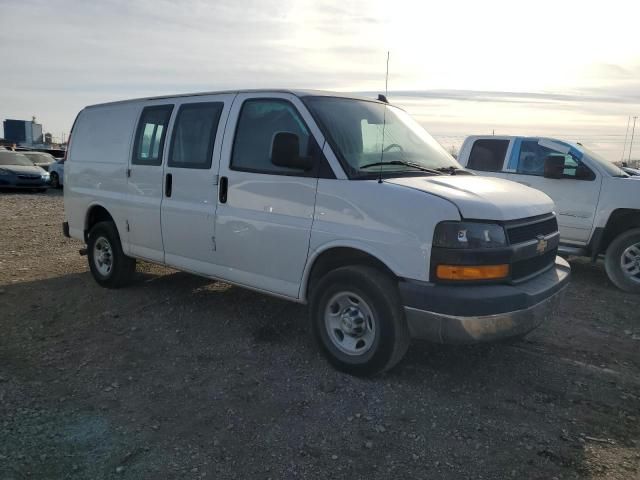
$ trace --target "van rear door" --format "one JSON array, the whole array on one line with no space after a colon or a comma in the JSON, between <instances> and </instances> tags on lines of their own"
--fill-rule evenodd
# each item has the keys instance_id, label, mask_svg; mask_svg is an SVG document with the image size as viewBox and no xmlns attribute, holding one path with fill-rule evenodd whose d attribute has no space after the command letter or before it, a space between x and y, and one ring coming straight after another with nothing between
<instances>
[{"instance_id":1,"label":"van rear door","mask_svg":"<svg viewBox=\"0 0 640 480\"><path fill-rule=\"evenodd\" d=\"M187 97L177 100L175 118L173 122L170 135L171 139L164 170L163 187L163 197L161 209L162 233L166 264L207 275L216 275L215 266L215 219L217 203L217 182L221 146L226 120L235 94L223 94L219 95Z\"/></svg>"}]
</instances>

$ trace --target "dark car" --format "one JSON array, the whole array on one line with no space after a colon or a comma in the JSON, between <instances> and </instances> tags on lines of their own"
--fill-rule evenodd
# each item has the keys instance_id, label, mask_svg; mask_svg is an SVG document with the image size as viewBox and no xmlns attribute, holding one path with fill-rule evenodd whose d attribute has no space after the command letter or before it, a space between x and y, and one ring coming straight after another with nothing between
<instances>
[{"instance_id":1,"label":"dark car","mask_svg":"<svg viewBox=\"0 0 640 480\"><path fill-rule=\"evenodd\" d=\"M50 154L45 152L29 151L24 152L18 152L25 155L28 159L32 161L34 165L38 166L42 168L47 171L49 171L49 167L58 160Z\"/></svg>"},{"instance_id":2,"label":"dark car","mask_svg":"<svg viewBox=\"0 0 640 480\"><path fill-rule=\"evenodd\" d=\"M31 189L43 192L49 187L49 174L42 168L36 165L24 154L17 152L0 150L0 188L14 188Z\"/></svg>"}]
</instances>

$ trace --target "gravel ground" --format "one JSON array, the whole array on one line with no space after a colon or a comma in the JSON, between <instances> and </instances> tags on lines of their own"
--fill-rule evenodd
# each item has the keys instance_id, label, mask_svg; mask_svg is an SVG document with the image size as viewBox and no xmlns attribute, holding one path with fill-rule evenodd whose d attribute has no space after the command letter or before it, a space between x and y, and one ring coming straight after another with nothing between
<instances>
[{"instance_id":1,"label":"gravel ground","mask_svg":"<svg viewBox=\"0 0 640 480\"><path fill-rule=\"evenodd\" d=\"M455 348L415 342L398 368L374 379L351 378L330 369L314 348L306 330L307 308L223 284L147 264L139 264L135 284L115 292L98 287L88 272L86 258L78 255L81 244L62 237L62 193L51 191L46 194L0 193L0 478L146 479L317 478L565 479L570 478L619 479L640 478L640 342L639 297L619 292L609 283L601 266L573 260L574 277L559 315L518 343Z\"/></svg>"}]
</instances>

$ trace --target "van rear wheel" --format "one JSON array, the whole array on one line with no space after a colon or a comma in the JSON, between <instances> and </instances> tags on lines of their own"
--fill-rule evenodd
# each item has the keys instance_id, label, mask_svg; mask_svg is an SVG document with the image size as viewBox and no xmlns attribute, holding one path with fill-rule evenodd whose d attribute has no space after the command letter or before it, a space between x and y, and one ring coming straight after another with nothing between
<instances>
[{"instance_id":1,"label":"van rear wheel","mask_svg":"<svg viewBox=\"0 0 640 480\"><path fill-rule=\"evenodd\" d=\"M626 231L613 240L607 250L605 258L605 266L607 274L611 281L619 288L625 291L633 293L640 293L640 227Z\"/></svg>"},{"instance_id":2,"label":"van rear wheel","mask_svg":"<svg viewBox=\"0 0 640 480\"><path fill-rule=\"evenodd\" d=\"M135 271L136 260L127 256L123 252L118 233L114 223L110 221L104 221L98 223L90 230L88 238L88 260L90 269L93 276L97 283L106 288L119 288L129 284Z\"/></svg>"},{"instance_id":3,"label":"van rear wheel","mask_svg":"<svg viewBox=\"0 0 640 480\"><path fill-rule=\"evenodd\" d=\"M410 341L408 329L395 282L387 275L374 268L367 266L347 266L332 271L325 275L312 290L310 310L313 334L322 352L334 367L349 374L360 376L366 376L389 370L399 362L406 352Z\"/></svg>"}]
</instances>

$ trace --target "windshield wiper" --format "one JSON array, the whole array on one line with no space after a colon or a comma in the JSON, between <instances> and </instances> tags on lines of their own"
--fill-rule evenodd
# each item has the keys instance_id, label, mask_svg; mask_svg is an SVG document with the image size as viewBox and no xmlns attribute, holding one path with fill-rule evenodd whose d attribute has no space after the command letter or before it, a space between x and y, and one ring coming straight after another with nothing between
<instances>
[{"instance_id":1,"label":"windshield wiper","mask_svg":"<svg viewBox=\"0 0 640 480\"><path fill-rule=\"evenodd\" d=\"M398 160L391 161L376 162L363 165L358 168L363 169L377 166L394 165L401 165L410 167L418 169L422 171L430 173L434 175L444 175L441 171L434 169L427 168L415 163Z\"/></svg>"},{"instance_id":2,"label":"windshield wiper","mask_svg":"<svg viewBox=\"0 0 640 480\"><path fill-rule=\"evenodd\" d=\"M473 173L463 169L452 166L448 166L450 167L442 167L436 168L437 171L447 173L451 175L461 174L464 175L473 175Z\"/></svg>"}]
</instances>

